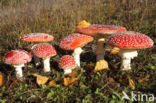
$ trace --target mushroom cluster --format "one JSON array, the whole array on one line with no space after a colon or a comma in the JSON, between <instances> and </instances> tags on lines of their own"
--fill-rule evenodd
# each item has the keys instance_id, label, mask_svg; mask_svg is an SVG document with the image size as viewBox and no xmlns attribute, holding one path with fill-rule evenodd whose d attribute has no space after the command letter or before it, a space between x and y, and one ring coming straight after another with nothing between
<instances>
[{"instance_id":1,"label":"mushroom cluster","mask_svg":"<svg viewBox=\"0 0 156 103\"><path fill-rule=\"evenodd\" d=\"M64 50L74 50L72 54L73 55L65 55L60 58L58 64L59 68L64 70L64 75L69 75L67 74L72 73L72 70L77 67L76 66L80 67L80 54L83 52L82 47L89 43L93 41L93 37L97 37L97 45L95 53L97 57L96 58L97 62L94 71L98 71L103 69L108 68L108 63L104 59L105 50L104 43L106 43L113 47L121 49L120 50L118 54L121 56L122 60L121 65L121 70L127 70L131 69L131 59L138 56L137 49L145 48L149 48L153 46L153 40L146 35L139 33L131 31L127 31L126 28L118 26L112 25L95 24L91 24L85 21L81 21L76 27L74 31L76 33L72 33L61 40L59 44L59 47ZM32 34L27 34L20 37L21 41L32 42L37 42L37 44L33 45L31 48L33 55L32 57L42 58L43 62L43 71L45 72L49 72L51 71L50 60L51 57L56 55L57 53L54 47L49 43L44 43L46 42L53 41L54 37L51 35L43 33L30 33ZM17 78L20 79L23 77L22 71L22 67L24 67L24 63L27 63L31 61L31 56L27 51L23 50L13 50L6 54L4 58L4 62L7 64L13 65L15 67L16 75Z\"/></svg>"},{"instance_id":2,"label":"mushroom cluster","mask_svg":"<svg viewBox=\"0 0 156 103\"><path fill-rule=\"evenodd\" d=\"M91 25L88 27L82 27L81 25L76 27L76 31L82 33L83 33L90 36L97 37L97 43L96 52L95 52L97 57L96 58L97 61L94 71L97 71L108 68L108 63L104 60L104 56L105 52L104 45L106 37L108 37L108 36L118 32L121 32L126 31L126 28L118 26L112 25L95 24L94 24L92 25Z\"/></svg>"},{"instance_id":3,"label":"mushroom cluster","mask_svg":"<svg viewBox=\"0 0 156 103\"><path fill-rule=\"evenodd\" d=\"M26 34L20 37L21 40L27 42L35 43L31 48L31 52L33 49L38 43L45 42L53 41L54 39L55 38L51 35L44 33L29 33L31 34ZM37 65L39 65L38 61L39 63L39 59L34 55L33 57L34 59L34 63Z\"/></svg>"},{"instance_id":4,"label":"mushroom cluster","mask_svg":"<svg viewBox=\"0 0 156 103\"><path fill-rule=\"evenodd\" d=\"M94 39L90 36L78 33L74 33L70 35L69 35L63 39L61 41L59 46L61 46L59 47L65 50L74 50L73 56L74 56L77 66L80 66L80 55L83 50L80 48L82 47L86 44L92 41Z\"/></svg>"}]
</instances>

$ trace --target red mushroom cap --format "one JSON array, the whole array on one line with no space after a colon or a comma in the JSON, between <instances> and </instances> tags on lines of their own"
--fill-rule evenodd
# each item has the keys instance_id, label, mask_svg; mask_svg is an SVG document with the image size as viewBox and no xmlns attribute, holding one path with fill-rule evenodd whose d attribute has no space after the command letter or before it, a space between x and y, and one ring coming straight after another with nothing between
<instances>
[{"instance_id":1,"label":"red mushroom cap","mask_svg":"<svg viewBox=\"0 0 156 103\"><path fill-rule=\"evenodd\" d=\"M4 60L5 63L8 64L17 65L26 63L31 61L31 56L27 51L23 50L13 50L11 51L5 55Z\"/></svg>"},{"instance_id":2,"label":"red mushroom cap","mask_svg":"<svg viewBox=\"0 0 156 103\"><path fill-rule=\"evenodd\" d=\"M91 42L93 39L94 38L90 36L77 33L74 33L70 35L61 40L60 45L59 44L60 48L67 50L70 50L78 48L83 46L89 42Z\"/></svg>"},{"instance_id":3,"label":"red mushroom cap","mask_svg":"<svg viewBox=\"0 0 156 103\"><path fill-rule=\"evenodd\" d=\"M30 33L32 34L28 34L21 36L23 37L20 37L21 40L29 42L40 42L49 41L53 41L54 37L51 35L43 33Z\"/></svg>"},{"instance_id":4,"label":"red mushroom cap","mask_svg":"<svg viewBox=\"0 0 156 103\"><path fill-rule=\"evenodd\" d=\"M62 56L59 61L59 67L63 69L74 69L76 67L76 63L74 58L73 57L69 55L64 55L66 56Z\"/></svg>"},{"instance_id":5,"label":"red mushroom cap","mask_svg":"<svg viewBox=\"0 0 156 103\"><path fill-rule=\"evenodd\" d=\"M108 25L98 24L94 24L88 27L79 27L81 26L76 27L76 31L82 33L92 36L101 36L106 34L110 34L114 33L119 32L127 31L126 28L118 26L112 25Z\"/></svg>"},{"instance_id":6,"label":"red mushroom cap","mask_svg":"<svg viewBox=\"0 0 156 103\"><path fill-rule=\"evenodd\" d=\"M133 49L142 48L148 48L153 46L153 40L147 36L143 34L135 32L129 31L125 32L123 32L116 34L113 35L108 38L108 43L109 45L121 48Z\"/></svg>"},{"instance_id":7,"label":"red mushroom cap","mask_svg":"<svg viewBox=\"0 0 156 103\"><path fill-rule=\"evenodd\" d=\"M54 47L51 45L47 43L39 43L41 44L37 44L33 49L33 54L36 56L41 58L45 58L50 57L56 55L56 51Z\"/></svg>"}]
</instances>

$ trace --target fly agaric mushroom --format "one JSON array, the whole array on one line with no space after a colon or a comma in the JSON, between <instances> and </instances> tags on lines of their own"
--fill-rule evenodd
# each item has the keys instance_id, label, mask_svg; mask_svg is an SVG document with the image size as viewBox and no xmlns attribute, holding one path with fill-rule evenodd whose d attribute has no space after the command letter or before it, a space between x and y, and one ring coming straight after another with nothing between
<instances>
[{"instance_id":1,"label":"fly agaric mushroom","mask_svg":"<svg viewBox=\"0 0 156 103\"><path fill-rule=\"evenodd\" d=\"M81 33L86 34L90 36L94 36L98 38L97 42L97 46L96 51L97 61L94 71L96 71L104 69L108 67L108 63L105 61L104 60L104 50L105 52L103 45L105 42L105 37L110 35L114 33L125 31L127 30L123 27L112 25L95 24L92 25L91 25L87 27L78 26L76 27L76 31ZM98 65L99 64L101 65Z\"/></svg>"},{"instance_id":2,"label":"fly agaric mushroom","mask_svg":"<svg viewBox=\"0 0 156 103\"><path fill-rule=\"evenodd\" d=\"M56 51L54 47L51 45L47 43L39 43L41 44L37 44L33 49L33 54L38 57L43 59L44 69L43 68L44 72L50 72L50 57L55 56L56 55Z\"/></svg>"},{"instance_id":3,"label":"fly agaric mushroom","mask_svg":"<svg viewBox=\"0 0 156 103\"><path fill-rule=\"evenodd\" d=\"M108 44L114 47L116 47L120 48L119 56L120 55L122 59L121 69L123 70L127 70L131 69L130 62L131 64L131 58L132 60L135 56L136 58L138 54L136 49L149 48L153 46L153 40L147 36L143 34L131 31L126 31L128 32L123 32L116 34L113 35L108 38Z\"/></svg>"},{"instance_id":4,"label":"fly agaric mushroom","mask_svg":"<svg viewBox=\"0 0 156 103\"><path fill-rule=\"evenodd\" d=\"M22 68L23 66L24 68L24 63L30 62L31 60L31 56L30 55L27 51L23 50L13 50L11 51L5 55L4 60L5 63L8 64L13 65L15 67L16 75L17 78L20 79L23 77Z\"/></svg>"},{"instance_id":5,"label":"fly agaric mushroom","mask_svg":"<svg viewBox=\"0 0 156 103\"><path fill-rule=\"evenodd\" d=\"M64 73L65 75L71 73L72 72L72 68L73 70L76 66L76 63L74 58L71 56L69 55L65 55L61 57L59 61L59 67L63 69L64 71Z\"/></svg>"},{"instance_id":6,"label":"fly agaric mushroom","mask_svg":"<svg viewBox=\"0 0 156 103\"><path fill-rule=\"evenodd\" d=\"M31 34L26 34L20 37L20 38L22 41L31 42L39 43L40 42L44 42L53 41L54 37L51 35L44 33L29 33ZM34 61L37 66L39 61L39 60L35 55L34 57ZM32 50L36 45L33 45L31 48L31 52Z\"/></svg>"},{"instance_id":7,"label":"fly agaric mushroom","mask_svg":"<svg viewBox=\"0 0 156 103\"><path fill-rule=\"evenodd\" d=\"M43 33L29 33L31 34L26 34L20 37L21 40L28 42L40 42L53 41L54 37L51 35Z\"/></svg>"},{"instance_id":8,"label":"fly agaric mushroom","mask_svg":"<svg viewBox=\"0 0 156 103\"><path fill-rule=\"evenodd\" d=\"M69 35L63 39L61 41L59 45L60 47L61 48L65 50L73 50L74 48L74 51L73 55L75 59L77 65L80 66L80 55L83 50L80 48L82 47L93 40L94 39L90 36L77 33L72 33L74 34Z\"/></svg>"}]
</instances>

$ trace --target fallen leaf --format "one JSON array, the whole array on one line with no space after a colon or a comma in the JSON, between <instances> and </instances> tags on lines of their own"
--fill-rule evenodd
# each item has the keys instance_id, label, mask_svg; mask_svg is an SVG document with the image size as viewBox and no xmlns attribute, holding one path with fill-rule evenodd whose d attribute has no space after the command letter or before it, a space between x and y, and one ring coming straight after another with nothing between
<instances>
[{"instance_id":1,"label":"fallen leaf","mask_svg":"<svg viewBox=\"0 0 156 103\"><path fill-rule=\"evenodd\" d=\"M121 50L117 47L114 47L111 51L111 54L116 54Z\"/></svg>"},{"instance_id":2,"label":"fallen leaf","mask_svg":"<svg viewBox=\"0 0 156 103\"><path fill-rule=\"evenodd\" d=\"M77 78L64 78L64 84L65 86L69 86L70 84L74 83L79 79Z\"/></svg>"},{"instance_id":3,"label":"fallen leaf","mask_svg":"<svg viewBox=\"0 0 156 103\"><path fill-rule=\"evenodd\" d=\"M132 90L136 89L135 88L135 84L133 80L131 79L129 79L129 85Z\"/></svg>"},{"instance_id":4,"label":"fallen leaf","mask_svg":"<svg viewBox=\"0 0 156 103\"><path fill-rule=\"evenodd\" d=\"M89 27L91 24L85 20L83 20L79 22L77 26L84 27Z\"/></svg>"},{"instance_id":5,"label":"fallen leaf","mask_svg":"<svg viewBox=\"0 0 156 103\"><path fill-rule=\"evenodd\" d=\"M54 85L56 83L56 79L52 80L49 82L49 87L53 87L53 83Z\"/></svg>"},{"instance_id":6,"label":"fallen leaf","mask_svg":"<svg viewBox=\"0 0 156 103\"><path fill-rule=\"evenodd\" d=\"M73 76L77 76L77 72L73 72L69 74L68 75L68 76L73 77Z\"/></svg>"},{"instance_id":7,"label":"fallen leaf","mask_svg":"<svg viewBox=\"0 0 156 103\"><path fill-rule=\"evenodd\" d=\"M43 76L39 75L35 73L33 74L36 78L37 77L36 81L38 85L45 84L48 80L49 78L45 76Z\"/></svg>"},{"instance_id":8,"label":"fallen leaf","mask_svg":"<svg viewBox=\"0 0 156 103\"><path fill-rule=\"evenodd\" d=\"M17 82L16 78L15 80L12 80L14 81L10 84L10 88L14 88L16 86Z\"/></svg>"},{"instance_id":9,"label":"fallen leaf","mask_svg":"<svg viewBox=\"0 0 156 103\"><path fill-rule=\"evenodd\" d=\"M148 79L146 78L142 78L137 81L140 83L144 83L148 81Z\"/></svg>"},{"instance_id":10,"label":"fallen leaf","mask_svg":"<svg viewBox=\"0 0 156 103\"><path fill-rule=\"evenodd\" d=\"M109 77L108 80L110 82L115 82L115 80L111 77Z\"/></svg>"},{"instance_id":11,"label":"fallen leaf","mask_svg":"<svg viewBox=\"0 0 156 103\"><path fill-rule=\"evenodd\" d=\"M108 70L108 62L104 60L99 60L96 64L96 65L94 69L94 73L95 72L106 69Z\"/></svg>"},{"instance_id":12,"label":"fallen leaf","mask_svg":"<svg viewBox=\"0 0 156 103\"><path fill-rule=\"evenodd\" d=\"M0 73L0 86L4 85L3 84L3 75L4 74Z\"/></svg>"}]
</instances>

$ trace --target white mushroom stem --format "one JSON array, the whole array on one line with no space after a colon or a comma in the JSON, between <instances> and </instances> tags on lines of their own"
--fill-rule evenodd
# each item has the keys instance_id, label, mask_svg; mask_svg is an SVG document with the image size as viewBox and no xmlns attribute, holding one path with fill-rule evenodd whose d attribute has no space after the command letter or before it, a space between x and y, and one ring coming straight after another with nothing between
<instances>
[{"instance_id":1,"label":"white mushroom stem","mask_svg":"<svg viewBox=\"0 0 156 103\"><path fill-rule=\"evenodd\" d=\"M80 68L80 55L83 50L81 48L78 48L74 49L74 51L72 55L74 56L75 61L78 67L79 66Z\"/></svg>"},{"instance_id":2,"label":"white mushroom stem","mask_svg":"<svg viewBox=\"0 0 156 103\"><path fill-rule=\"evenodd\" d=\"M119 55L120 55L122 59L121 70L130 70L131 68L131 59L134 59L132 58L137 57L138 53L137 54L137 50L128 49L130 50L126 49L121 49L119 53Z\"/></svg>"},{"instance_id":3,"label":"white mushroom stem","mask_svg":"<svg viewBox=\"0 0 156 103\"><path fill-rule=\"evenodd\" d=\"M96 54L97 57L96 58L97 61L105 59L104 58L104 47L103 47L105 40L105 38L99 38L97 43Z\"/></svg>"},{"instance_id":4,"label":"white mushroom stem","mask_svg":"<svg viewBox=\"0 0 156 103\"><path fill-rule=\"evenodd\" d=\"M35 65L38 66L39 64L40 59L36 56L33 54L34 61ZM33 49L37 44L33 45L31 48L31 52L33 53Z\"/></svg>"},{"instance_id":5,"label":"white mushroom stem","mask_svg":"<svg viewBox=\"0 0 156 103\"><path fill-rule=\"evenodd\" d=\"M43 64L44 66L43 71L46 72L50 72L50 58L43 58Z\"/></svg>"},{"instance_id":6,"label":"white mushroom stem","mask_svg":"<svg viewBox=\"0 0 156 103\"><path fill-rule=\"evenodd\" d=\"M22 68L23 66L24 68L24 64L20 64L18 65L14 65L16 74L17 79L21 79L23 77Z\"/></svg>"},{"instance_id":7,"label":"white mushroom stem","mask_svg":"<svg viewBox=\"0 0 156 103\"><path fill-rule=\"evenodd\" d=\"M64 69L64 75L70 74L72 71L71 69Z\"/></svg>"}]
</instances>

